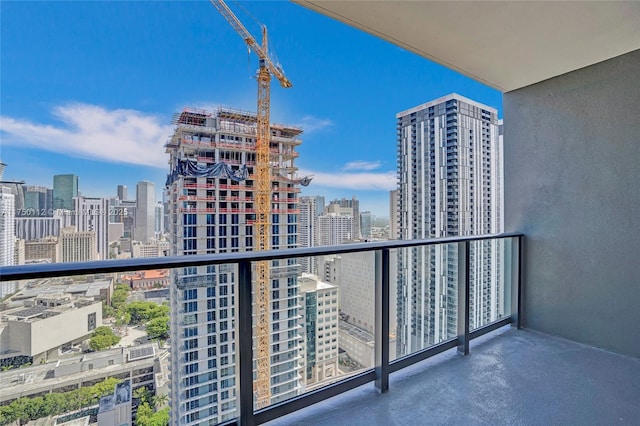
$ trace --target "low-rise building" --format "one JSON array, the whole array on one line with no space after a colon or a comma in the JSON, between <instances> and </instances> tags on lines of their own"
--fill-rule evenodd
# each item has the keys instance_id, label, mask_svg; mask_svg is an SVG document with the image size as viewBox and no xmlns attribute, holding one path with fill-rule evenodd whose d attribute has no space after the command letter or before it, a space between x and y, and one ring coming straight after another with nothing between
<instances>
[{"instance_id":1,"label":"low-rise building","mask_svg":"<svg viewBox=\"0 0 640 426\"><path fill-rule=\"evenodd\" d=\"M57 393L71 391L79 388L92 386L110 377L130 382L131 393L141 387L146 387L153 395L157 390L166 387L166 377L167 351L159 348L156 343L127 348L120 348L97 352L84 354L43 364L36 364L32 366L9 370L0 372L0 381L3 385L0 389L0 405L6 405L19 398L41 396L48 393Z\"/></svg>"},{"instance_id":2,"label":"low-rise building","mask_svg":"<svg viewBox=\"0 0 640 426\"><path fill-rule=\"evenodd\" d=\"M165 270L150 270L131 273L121 276L121 281L126 284L129 284L132 290L145 290L157 288L165 288L169 286L170 282L170 277L169 270L163 269Z\"/></svg>"},{"instance_id":3,"label":"low-rise building","mask_svg":"<svg viewBox=\"0 0 640 426\"><path fill-rule=\"evenodd\" d=\"M35 300L33 305L13 309L3 312L0 324L0 365L20 365L26 362L37 363L59 358L65 353L79 350L83 341L89 338L94 329L102 324L102 302L91 300L76 300L72 302L70 297L54 298L50 296Z\"/></svg>"}]
</instances>

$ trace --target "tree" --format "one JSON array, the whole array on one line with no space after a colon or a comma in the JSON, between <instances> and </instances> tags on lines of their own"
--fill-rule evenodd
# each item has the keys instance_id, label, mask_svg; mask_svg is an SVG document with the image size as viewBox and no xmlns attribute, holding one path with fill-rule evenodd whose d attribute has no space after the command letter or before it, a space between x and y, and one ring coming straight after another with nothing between
<instances>
[{"instance_id":1,"label":"tree","mask_svg":"<svg viewBox=\"0 0 640 426\"><path fill-rule=\"evenodd\" d=\"M152 404L156 409L165 405L168 403L168 395L166 394L160 394L153 397L152 398Z\"/></svg>"},{"instance_id":2,"label":"tree","mask_svg":"<svg viewBox=\"0 0 640 426\"><path fill-rule=\"evenodd\" d=\"M116 311L115 310L113 307L103 302L103 318L113 317Z\"/></svg>"},{"instance_id":3,"label":"tree","mask_svg":"<svg viewBox=\"0 0 640 426\"><path fill-rule=\"evenodd\" d=\"M152 340L156 339L165 340L169 337L169 316L160 316L149 321L146 326L147 336Z\"/></svg>"},{"instance_id":4,"label":"tree","mask_svg":"<svg viewBox=\"0 0 640 426\"><path fill-rule=\"evenodd\" d=\"M154 413L152 407L148 403L144 403L138 407L138 410L136 416L136 426L165 426L169 425L169 408L167 407Z\"/></svg>"},{"instance_id":5,"label":"tree","mask_svg":"<svg viewBox=\"0 0 640 426\"><path fill-rule=\"evenodd\" d=\"M150 392L147 388L143 386L138 388L133 391L133 398L137 399L139 400L141 405L147 403L148 405L151 401L151 394Z\"/></svg>"},{"instance_id":6,"label":"tree","mask_svg":"<svg viewBox=\"0 0 640 426\"><path fill-rule=\"evenodd\" d=\"M18 398L8 405L0 406L0 425L7 425L17 421L23 421L34 420L64 413L96 404L102 396L112 393L116 384L121 381L114 378L109 378L90 387L86 387L62 393L54 393L46 394L41 397L28 397Z\"/></svg>"},{"instance_id":7,"label":"tree","mask_svg":"<svg viewBox=\"0 0 640 426\"><path fill-rule=\"evenodd\" d=\"M126 307L121 307L116 311L114 315L115 319L115 324L117 327L121 327L127 325L131 323L131 317L130 313L126 310Z\"/></svg>"},{"instance_id":8,"label":"tree","mask_svg":"<svg viewBox=\"0 0 640 426\"><path fill-rule=\"evenodd\" d=\"M99 351L104 350L111 347L116 344L120 341L120 337L115 335L113 331L109 327L105 326L99 326L93 333L89 343L90 348L95 351Z\"/></svg>"},{"instance_id":9,"label":"tree","mask_svg":"<svg viewBox=\"0 0 640 426\"><path fill-rule=\"evenodd\" d=\"M127 305L127 310L131 315L131 322L134 324L141 324L162 316L168 316L169 312L169 307L151 302L137 301Z\"/></svg>"}]
</instances>

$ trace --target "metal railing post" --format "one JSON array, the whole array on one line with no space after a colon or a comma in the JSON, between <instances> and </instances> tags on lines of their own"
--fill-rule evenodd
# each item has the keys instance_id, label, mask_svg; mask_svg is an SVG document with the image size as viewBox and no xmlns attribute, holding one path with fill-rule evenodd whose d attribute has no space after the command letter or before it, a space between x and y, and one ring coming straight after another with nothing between
<instances>
[{"instance_id":1,"label":"metal railing post","mask_svg":"<svg viewBox=\"0 0 640 426\"><path fill-rule=\"evenodd\" d=\"M469 309L470 287L470 241L458 242L458 307L458 322L457 326L458 334L458 344L457 348L458 352L464 355L468 355L469 351L469 324L470 316Z\"/></svg>"},{"instance_id":2,"label":"metal railing post","mask_svg":"<svg viewBox=\"0 0 640 426\"><path fill-rule=\"evenodd\" d=\"M379 392L383 393L387 391L389 387L389 306L390 297L389 284L390 267L389 263L390 257L390 249L384 249L375 251L375 360L375 370L376 374L375 385Z\"/></svg>"},{"instance_id":3,"label":"metal railing post","mask_svg":"<svg viewBox=\"0 0 640 426\"><path fill-rule=\"evenodd\" d=\"M236 335L237 342L239 386L239 424L243 426L252 426L256 424L254 416L253 401L253 359L252 348L253 344L252 321L252 301L251 278L251 262L246 260L238 262L238 288L236 300L237 330Z\"/></svg>"},{"instance_id":4,"label":"metal railing post","mask_svg":"<svg viewBox=\"0 0 640 426\"><path fill-rule=\"evenodd\" d=\"M512 249L511 253L512 267L512 291L511 295L512 317L512 321L511 325L519 330L522 326L523 320L523 308L522 304L523 298L523 236L518 236L513 238L512 239Z\"/></svg>"}]
</instances>

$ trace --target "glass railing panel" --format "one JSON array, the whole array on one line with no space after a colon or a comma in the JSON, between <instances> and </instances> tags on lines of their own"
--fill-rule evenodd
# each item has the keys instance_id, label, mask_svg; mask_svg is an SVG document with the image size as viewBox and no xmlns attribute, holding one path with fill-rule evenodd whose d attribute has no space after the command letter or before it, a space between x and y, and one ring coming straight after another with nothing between
<instances>
[{"instance_id":1,"label":"glass railing panel","mask_svg":"<svg viewBox=\"0 0 640 426\"><path fill-rule=\"evenodd\" d=\"M374 333L375 315L374 308L375 255L373 251L357 253L340 254L270 261L271 282L270 287L270 380L271 386L268 405L258 404L258 394L255 395L254 408L259 408L288 400L373 368L374 364ZM254 325L254 356L256 352L256 339ZM254 361L254 377L257 377L256 365Z\"/></svg>"},{"instance_id":2,"label":"glass railing panel","mask_svg":"<svg viewBox=\"0 0 640 426\"><path fill-rule=\"evenodd\" d=\"M158 424L176 424L182 420L217 423L236 418L237 375L235 359L234 264L188 268L164 269L29 280L2 284L7 291L0 305L2 347L0 353L0 424L21 420L66 421L85 416L109 424L124 424L143 416Z\"/></svg>"},{"instance_id":3,"label":"glass railing panel","mask_svg":"<svg viewBox=\"0 0 640 426\"><path fill-rule=\"evenodd\" d=\"M470 241L470 285L469 292L470 296L469 307L470 329L472 331L494 322L510 316L511 312L510 304L511 284L510 266L512 262L511 255L511 238L501 238L499 239Z\"/></svg>"},{"instance_id":4,"label":"glass railing panel","mask_svg":"<svg viewBox=\"0 0 640 426\"><path fill-rule=\"evenodd\" d=\"M458 245L442 243L427 246L397 249L397 268L395 310L397 316L396 325L396 357L406 356L457 336L458 276Z\"/></svg>"},{"instance_id":5,"label":"glass railing panel","mask_svg":"<svg viewBox=\"0 0 640 426\"><path fill-rule=\"evenodd\" d=\"M238 268L236 264L214 265L172 269L172 284L169 297L171 310L171 384L170 388L171 410L171 424L216 424L238 418L238 368L236 336L236 300L238 281Z\"/></svg>"}]
</instances>

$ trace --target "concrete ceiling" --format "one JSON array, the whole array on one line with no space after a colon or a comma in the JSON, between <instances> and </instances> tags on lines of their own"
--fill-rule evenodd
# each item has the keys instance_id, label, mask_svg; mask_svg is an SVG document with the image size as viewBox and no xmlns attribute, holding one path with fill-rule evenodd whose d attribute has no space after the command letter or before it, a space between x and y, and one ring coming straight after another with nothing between
<instances>
[{"instance_id":1,"label":"concrete ceiling","mask_svg":"<svg viewBox=\"0 0 640 426\"><path fill-rule=\"evenodd\" d=\"M359 0L341 1L293 0L298 4L372 34L475 79L504 92L513 90L611 58L640 48L640 1L574 1L552 2L524 1L371 1Z\"/></svg>"}]
</instances>

